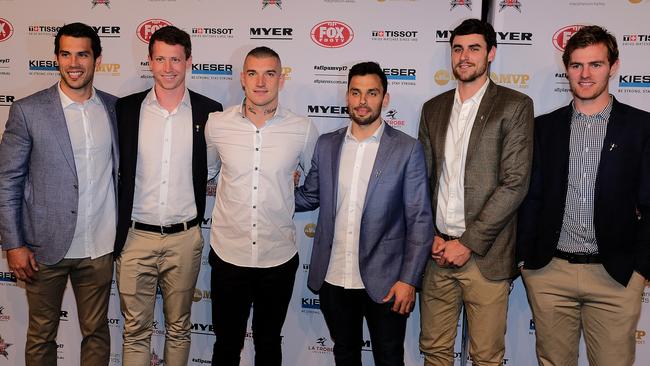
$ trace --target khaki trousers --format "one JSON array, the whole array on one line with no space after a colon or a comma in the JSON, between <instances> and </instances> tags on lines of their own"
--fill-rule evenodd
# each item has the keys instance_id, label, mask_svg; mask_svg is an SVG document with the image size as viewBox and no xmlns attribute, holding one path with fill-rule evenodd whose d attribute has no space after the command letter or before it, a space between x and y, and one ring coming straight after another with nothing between
<instances>
[{"instance_id":1,"label":"khaki trousers","mask_svg":"<svg viewBox=\"0 0 650 366\"><path fill-rule=\"evenodd\" d=\"M36 279L31 283L26 283L26 292L29 311L29 321L25 351L25 362L27 366L57 365L57 347L56 340L61 312L62 299L69 277L77 305L77 310L82 338L80 360L81 366L95 366L108 365L110 352L110 336L107 316L113 268L112 253L98 258L64 259L54 265L38 264L39 271L35 273Z\"/></svg>"},{"instance_id":2,"label":"khaki trousers","mask_svg":"<svg viewBox=\"0 0 650 366\"><path fill-rule=\"evenodd\" d=\"M161 289L163 300L163 310L166 331L165 346L163 358L166 366L187 366L191 340L191 328L190 317L193 295L200 267L203 242L200 227L194 227L186 231L174 234L164 235L130 228L123 251L117 259L116 273L120 297L120 305L124 321L122 366L137 366L150 365L151 355L150 349L157 285Z\"/></svg>"},{"instance_id":3,"label":"khaki trousers","mask_svg":"<svg viewBox=\"0 0 650 366\"><path fill-rule=\"evenodd\" d=\"M626 288L614 280L607 272L601 264L572 264L565 260L554 258L548 265L538 270L521 270L535 322L537 358L540 366L570 366L578 364L580 332L584 332L588 361L591 366L625 366L634 364L636 342L635 337L636 326L640 315L641 303L640 299L645 285L643 277L635 271Z\"/></svg>"},{"instance_id":4,"label":"khaki trousers","mask_svg":"<svg viewBox=\"0 0 650 366\"><path fill-rule=\"evenodd\" d=\"M462 268L442 268L430 259L425 271L422 292L420 299L421 319L420 348L425 358L424 364L428 366L454 366L454 346L461 307L464 303L467 312L470 342L470 355L475 366L492 365L501 365L505 352L505 338L509 288L510 280L493 281L484 278L472 257Z\"/></svg>"}]
</instances>

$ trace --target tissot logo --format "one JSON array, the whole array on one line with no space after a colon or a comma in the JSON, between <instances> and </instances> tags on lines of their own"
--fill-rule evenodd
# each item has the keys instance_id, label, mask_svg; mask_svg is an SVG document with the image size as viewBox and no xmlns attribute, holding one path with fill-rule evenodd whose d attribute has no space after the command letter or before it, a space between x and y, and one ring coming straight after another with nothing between
<instances>
[{"instance_id":1,"label":"tissot logo","mask_svg":"<svg viewBox=\"0 0 650 366\"><path fill-rule=\"evenodd\" d=\"M522 3L518 0L501 0L499 3L499 12L500 12L507 8L512 8L516 10L521 13L521 9Z\"/></svg>"},{"instance_id":2,"label":"tissot logo","mask_svg":"<svg viewBox=\"0 0 650 366\"><path fill-rule=\"evenodd\" d=\"M232 65L228 64L203 63L202 63L192 64L191 74L215 75L232 75Z\"/></svg>"},{"instance_id":3,"label":"tissot logo","mask_svg":"<svg viewBox=\"0 0 650 366\"><path fill-rule=\"evenodd\" d=\"M15 100L15 96L11 95L0 95L0 106L10 106Z\"/></svg>"},{"instance_id":4,"label":"tissot logo","mask_svg":"<svg viewBox=\"0 0 650 366\"><path fill-rule=\"evenodd\" d=\"M331 106L323 105L308 105L307 107L308 117L331 118L348 118L348 107L344 106L330 105Z\"/></svg>"},{"instance_id":5,"label":"tissot logo","mask_svg":"<svg viewBox=\"0 0 650 366\"><path fill-rule=\"evenodd\" d=\"M120 38L121 28L120 26L109 25L104 25L100 26L91 26L100 37L105 38Z\"/></svg>"},{"instance_id":6,"label":"tissot logo","mask_svg":"<svg viewBox=\"0 0 650 366\"><path fill-rule=\"evenodd\" d=\"M650 34L630 34L626 35L623 35L622 40L622 46L650 46Z\"/></svg>"},{"instance_id":7,"label":"tissot logo","mask_svg":"<svg viewBox=\"0 0 650 366\"><path fill-rule=\"evenodd\" d=\"M497 43L501 45L532 45L533 34L529 32L497 32Z\"/></svg>"},{"instance_id":8,"label":"tissot logo","mask_svg":"<svg viewBox=\"0 0 650 366\"><path fill-rule=\"evenodd\" d=\"M259 27L255 28L251 27L249 30L250 35L250 39L265 40L293 40L293 28L283 27L275 27L269 28Z\"/></svg>"},{"instance_id":9,"label":"tissot logo","mask_svg":"<svg viewBox=\"0 0 650 366\"><path fill-rule=\"evenodd\" d=\"M120 319L118 318L108 318L108 324L111 326L119 326L120 322Z\"/></svg>"},{"instance_id":10,"label":"tissot logo","mask_svg":"<svg viewBox=\"0 0 650 366\"><path fill-rule=\"evenodd\" d=\"M383 71L386 75L388 80L416 80L416 69L398 68L384 68Z\"/></svg>"},{"instance_id":11,"label":"tissot logo","mask_svg":"<svg viewBox=\"0 0 650 366\"><path fill-rule=\"evenodd\" d=\"M31 25L29 26L28 27L28 33L31 35L45 35L54 37L61 27L62 26L44 25Z\"/></svg>"},{"instance_id":12,"label":"tissot logo","mask_svg":"<svg viewBox=\"0 0 650 366\"><path fill-rule=\"evenodd\" d=\"M321 47L330 48L338 48L343 47L350 43L354 37L354 33L351 27L342 22L334 20L327 20L329 21L324 21L317 24L310 31L312 41Z\"/></svg>"},{"instance_id":13,"label":"tissot logo","mask_svg":"<svg viewBox=\"0 0 650 366\"><path fill-rule=\"evenodd\" d=\"M627 87L636 88L650 88L650 75L619 75L619 87L624 88L629 88Z\"/></svg>"},{"instance_id":14,"label":"tissot logo","mask_svg":"<svg viewBox=\"0 0 650 366\"><path fill-rule=\"evenodd\" d=\"M57 71L58 69L58 64L56 61L50 60L29 60L29 70L32 71Z\"/></svg>"},{"instance_id":15,"label":"tissot logo","mask_svg":"<svg viewBox=\"0 0 650 366\"><path fill-rule=\"evenodd\" d=\"M13 35L14 31L13 25L7 20L2 18L0 18L0 42L4 41L8 39Z\"/></svg>"},{"instance_id":16,"label":"tissot logo","mask_svg":"<svg viewBox=\"0 0 650 366\"><path fill-rule=\"evenodd\" d=\"M408 30L376 30L371 32L371 39L379 41L417 41L418 31Z\"/></svg>"},{"instance_id":17,"label":"tissot logo","mask_svg":"<svg viewBox=\"0 0 650 366\"><path fill-rule=\"evenodd\" d=\"M470 0L451 0L450 3L451 6L450 11L458 7L465 7L470 10L472 9L472 1Z\"/></svg>"},{"instance_id":18,"label":"tissot logo","mask_svg":"<svg viewBox=\"0 0 650 366\"><path fill-rule=\"evenodd\" d=\"M570 38L574 34L581 28L584 26L582 25L571 25L558 29L554 34L552 38L553 45L557 48L556 49L562 52L564 51L566 44Z\"/></svg>"},{"instance_id":19,"label":"tissot logo","mask_svg":"<svg viewBox=\"0 0 650 366\"><path fill-rule=\"evenodd\" d=\"M190 33L192 37L211 38L233 38L234 28L216 27L192 27Z\"/></svg>"},{"instance_id":20,"label":"tissot logo","mask_svg":"<svg viewBox=\"0 0 650 366\"><path fill-rule=\"evenodd\" d=\"M163 27L168 26L173 24L167 20L161 19L148 19L141 23L136 29L136 33L139 39L143 42L148 44L151 36L155 31Z\"/></svg>"},{"instance_id":21,"label":"tissot logo","mask_svg":"<svg viewBox=\"0 0 650 366\"><path fill-rule=\"evenodd\" d=\"M211 324L199 323L193 323L191 326L191 333L195 334L208 335L214 335L213 330L213 325Z\"/></svg>"}]
</instances>

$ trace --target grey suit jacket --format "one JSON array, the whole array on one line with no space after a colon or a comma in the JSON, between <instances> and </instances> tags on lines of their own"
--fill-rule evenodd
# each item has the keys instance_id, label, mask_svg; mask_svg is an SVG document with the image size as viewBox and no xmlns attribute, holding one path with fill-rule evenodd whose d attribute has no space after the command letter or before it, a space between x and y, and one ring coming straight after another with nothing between
<instances>
[{"instance_id":1,"label":"grey suit jacket","mask_svg":"<svg viewBox=\"0 0 650 366\"><path fill-rule=\"evenodd\" d=\"M12 104L0 147L0 242L3 250L26 246L33 251L38 262L46 264L55 264L63 258L69 249L76 226L78 203L78 181L73 152L58 91L56 85L19 100ZM114 104L116 100L115 96L96 90L107 111L112 132L113 170L114 186L117 187L116 180L118 157L117 135Z\"/></svg>"},{"instance_id":2,"label":"grey suit jacket","mask_svg":"<svg viewBox=\"0 0 650 366\"><path fill-rule=\"evenodd\" d=\"M386 125L380 143L368 185L362 217L359 241L359 264L361 277L368 294L375 302L380 302L398 280L415 286L420 287L423 270L430 253L433 236L433 229L423 150L417 140ZM320 208L312 252L308 282L309 287L316 292L320 289L326 277L332 249L337 208L337 199L340 155L347 128L342 129L320 136L314 151L311 168L302 186L296 190L296 211L306 211Z\"/></svg>"},{"instance_id":3,"label":"grey suit jacket","mask_svg":"<svg viewBox=\"0 0 650 366\"><path fill-rule=\"evenodd\" d=\"M464 210L466 229L459 241L470 249L483 276L491 280L500 280L513 277L517 270L514 262L516 234L516 212L527 192L530 176L532 157L534 116L532 99L522 93L497 85L490 81L477 113L470 136L466 160L464 183ZM431 99L423 105L418 138L424 146L430 183L433 213L435 222L438 190L444 156L446 135L453 106L455 89L452 89Z\"/></svg>"}]
</instances>

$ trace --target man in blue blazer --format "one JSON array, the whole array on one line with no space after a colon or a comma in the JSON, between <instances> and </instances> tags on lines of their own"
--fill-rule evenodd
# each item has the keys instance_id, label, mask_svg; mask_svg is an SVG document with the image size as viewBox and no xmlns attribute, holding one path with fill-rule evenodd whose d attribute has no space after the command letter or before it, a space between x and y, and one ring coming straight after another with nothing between
<instances>
[{"instance_id":1,"label":"man in blue blazer","mask_svg":"<svg viewBox=\"0 0 650 366\"><path fill-rule=\"evenodd\" d=\"M337 365L361 365L362 325L364 316L369 328L375 362L379 365L404 365L403 345L408 314L412 311L415 299L415 288L420 285L422 274L431 249L433 234L432 218L423 148L417 140L387 125L380 116L382 107L388 106L387 79L380 66L373 62L363 62L352 67L348 76L347 102L351 121L349 126L321 136L317 142L310 171L304 184L296 190L296 211L307 211L321 207L312 252L308 282L310 288L319 293L322 312L334 343L334 356Z\"/></svg>"},{"instance_id":2,"label":"man in blue blazer","mask_svg":"<svg viewBox=\"0 0 650 366\"><path fill-rule=\"evenodd\" d=\"M114 104L117 98L92 88L95 67L101 62L101 40L90 26L73 22L62 27L55 37L55 53L62 79L56 85L15 102L11 107L0 149L0 233L2 249L6 252L9 267L20 281L24 281L29 309L29 322L25 352L25 365L57 365L56 338L63 295L69 277L75 294L82 337L80 365L107 365L109 361L110 343L107 314L113 266L112 253L116 227L116 184L118 153Z\"/></svg>"},{"instance_id":3,"label":"man in blue blazer","mask_svg":"<svg viewBox=\"0 0 650 366\"><path fill-rule=\"evenodd\" d=\"M645 279L650 278L650 113L622 104L608 93L609 79L615 75L619 65L616 38L601 27L587 26L575 33L567 43L563 56L567 76L573 96L572 103L535 119L533 166L529 192L520 210L516 253L536 326L536 348L539 365L578 365L578 342L583 332L589 365L633 365L636 345L635 332L641 309L640 299L645 286Z\"/></svg>"}]
</instances>

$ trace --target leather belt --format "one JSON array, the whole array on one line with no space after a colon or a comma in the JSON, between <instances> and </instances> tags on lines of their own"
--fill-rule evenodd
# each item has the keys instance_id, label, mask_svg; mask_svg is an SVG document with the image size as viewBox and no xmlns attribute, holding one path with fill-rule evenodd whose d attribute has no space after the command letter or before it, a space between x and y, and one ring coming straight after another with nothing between
<instances>
[{"instance_id":1,"label":"leather belt","mask_svg":"<svg viewBox=\"0 0 650 366\"><path fill-rule=\"evenodd\" d=\"M173 224L165 226L147 224L134 221L131 221L131 227L137 230L159 233L162 235L167 234L173 234L185 231L199 224L200 219L197 217L187 222Z\"/></svg>"},{"instance_id":2,"label":"leather belt","mask_svg":"<svg viewBox=\"0 0 650 366\"><path fill-rule=\"evenodd\" d=\"M436 226L436 236L438 236L442 238L443 240L447 241L456 240L460 238L460 236L453 236L443 233L439 230L438 230Z\"/></svg>"},{"instance_id":3,"label":"leather belt","mask_svg":"<svg viewBox=\"0 0 650 366\"><path fill-rule=\"evenodd\" d=\"M570 263L575 264L593 264L602 263L602 262L598 254L590 254L570 253L562 251L556 249L554 256L555 257L566 260Z\"/></svg>"}]
</instances>

